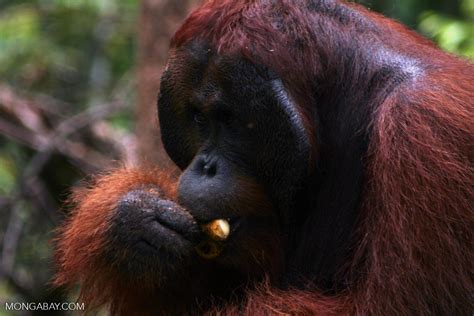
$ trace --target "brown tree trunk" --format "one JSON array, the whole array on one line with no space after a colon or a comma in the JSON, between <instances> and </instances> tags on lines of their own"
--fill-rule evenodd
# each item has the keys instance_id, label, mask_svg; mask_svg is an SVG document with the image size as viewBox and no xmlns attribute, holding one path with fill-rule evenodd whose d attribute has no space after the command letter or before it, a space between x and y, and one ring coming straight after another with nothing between
<instances>
[{"instance_id":1,"label":"brown tree trunk","mask_svg":"<svg viewBox=\"0 0 474 316\"><path fill-rule=\"evenodd\" d=\"M190 11L199 2L195 0L142 0L140 10L138 25L137 79L138 77L137 90L136 123L136 134L138 141L138 156L141 164L157 166L164 168L176 168L167 155L162 146L157 113L157 97L159 89L159 82L162 70L166 61L170 38Z\"/></svg>"}]
</instances>

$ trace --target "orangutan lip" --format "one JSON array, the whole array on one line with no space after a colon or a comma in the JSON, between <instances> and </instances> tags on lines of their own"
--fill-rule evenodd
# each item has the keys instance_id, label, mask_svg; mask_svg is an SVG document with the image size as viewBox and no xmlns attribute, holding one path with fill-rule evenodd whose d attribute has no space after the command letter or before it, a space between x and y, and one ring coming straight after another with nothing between
<instances>
[{"instance_id":1,"label":"orangutan lip","mask_svg":"<svg viewBox=\"0 0 474 316\"><path fill-rule=\"evenodd\" d=\"M167 233L174 235L175 237L182 238L186 240L191 241L195 238L196 231L189 227L181 227L176 225L172 225L172 224L156 216L152 220L161 226L168 231L170 231Z\"/></svg>"},{"instance_id":2,"label":"orangutan lip","mask_svg":"<svg viewBox=\"0 0 474 316\"><path fill-rule=\"evenodd\" d=\"M169 244L163 244L162 241L163 235L159 233L148 232L145 236L140 236L137 241L137 243L149 249L154 252L163 251L167 250ZM168 230L170 231L166 232L168 237L165 237L169 240L174 240L179 243L183 241L190 242L184 236L172 230ZM169 229L165 227L166 231Z\"/></svg>"}]
</instances>

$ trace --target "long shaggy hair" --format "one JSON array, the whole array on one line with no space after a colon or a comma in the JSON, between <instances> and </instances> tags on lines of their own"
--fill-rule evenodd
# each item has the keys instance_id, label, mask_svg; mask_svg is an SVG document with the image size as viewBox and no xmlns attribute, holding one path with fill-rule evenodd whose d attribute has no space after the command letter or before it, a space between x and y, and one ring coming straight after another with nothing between
<instances>
[{"instance_id":1,"label":"long shaggy hair","mask_svg":"<svg viewBox=\"0 0 474 316\"><path fill-rule=\"evenodd\" d=\"M238 55L268 66L278 72L305 119L306 128L315 135L317 128L312 115L317 100L338 93L361 105L366 99L372 104L370 112L364 114L370 139L366 160L362 205L353 242L354 248L351 256L344 266L347 286L336 293L325 294L310 286L305 289L276 289L267 281L246 292L244 300L206 311L210 314L233 315L471 315L473 311L474 279L474 66L466 61L440 51L433 44L397 23L354 4L344 4L334 1L289 1L209 0L190 16L172 40L172 50L192 40L202 39L222 55ZM99 305L113 301L124 304L135 299L130 289L145 294L141 284L129 285L109 267L97 260L95 255L107 246L104 236L115 203L120 195L139 183L153 183L162 187L171 196L175 196L175 187L161 175L131 170L109 175L99 180L92 188L76 191L72 198L76 207L70 220L61 228L57 256L60 270L55 284L82 284L81 299ZM376 69L366 62L368 57L388 61L405 68L404 75L383 91L384 78L371 82L363 82L360 78L374 77ZM418 62L408 65L401 55L410 57ZM351 91L352 95L345 96L343 91ZM389 50L400 54L385 54ZM317 136L313 140L316 149Z\"/></svg>"}]
</instances>

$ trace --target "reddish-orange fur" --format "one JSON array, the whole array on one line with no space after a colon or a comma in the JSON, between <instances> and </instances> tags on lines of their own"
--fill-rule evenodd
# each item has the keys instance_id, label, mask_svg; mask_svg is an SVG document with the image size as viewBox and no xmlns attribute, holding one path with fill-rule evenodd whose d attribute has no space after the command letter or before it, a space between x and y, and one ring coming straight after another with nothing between
<instances>
[{"instance_id":1,"label":"reddish-orange fur","mask_svg":"<svg viewBox=\"0 0 474 316\"><path fill-rule=\"evenodd\" d=\"M109 303L111 296L120 297L130 305L134 306L135 296L142 308L147 309L146 304L142 304L146 297L146 291L137 293L137 286L143 289L147 288L146 280L127 280L122 277L117 271L103 260L103 253L107 246L105 235L109 227L111 218L119 200L126 193L138 187L151 184L160 187L167 199L174 199L176 195L176 181L170 175L157 170L123 169L116 169L98 178L88 187L75 189L70 199L70 204L74 206L72 213L59 231L59 237L57 243L56 261L58 266L58 272L54 282L56 286L80 284L81 288L79 300L87 304L87 308L91 309ZM114 308L119 309L123 306L112 306Z\"/></svg>"},{"instance_id":2,"label":"reddish-orange fur","mask_svg":"<svg viewBox=\"0 0 474 316\"><path fill-rule=\"evenodd\" d=\"M346 266L353 277L351 286L336 296L324 296L317 292L265 290L249 295L245 310L246 315L270 314L361 315L407 315L434 312L440 315L448 314L452 311L469 314L473 312L474 274L474 213L472 204L474 200L474 66L465 61L440 51L432 43L397 23L354 4L345 4L373 22L382 34L374 33L365 36L390 38L384 42L398 52L424 58L437 65L422 75L423 79L412 85L401 85L380 105L372 122L372 133L367 167L368 173L362 214L357 233L355 256ZM298 19L300 28L285 35L275 34L265 10L257 1L209 1L200 9L191 15L173 39L173 45L178 47L195 38L195 34L209 42L222 54L241 54L256 62L261 62L277 70L299 105L301 114L307 116L315 101L310 99L311 91L305 84L328 66L342 67L332 51L332 43L337 37L331 34L332 22L315 35L307 13L289 1L280 1L281 11L286 13L287 25L291 25L291 19ZM307 49L292 53L290 44L296 35L308 40ZM339 41L350 41L342 30Z\"/></svg>"},{"instance_id":3,"label":"reddish-orange fur","mask_svg":"<svg viewBox=\"0 0 474 316\"><path fill-rule=\"evenodd\" d=\"M367 177L359 225L356 233L354 254L346 267L351 281L347 288L337 294L327 295L314 290L279 290L266 283L248 292L245 301L208 311L209 314L226 315L419 315L427 314L446 315L453 311L468 315L473 313L474 277L474 214L473 210L474 196L474 66L436 49L432 44L399 24L351 4L362 15L371 19L389 39L392 46L408 55L416 55L420 52L438 65L422 74L423 78L413 84L398 86L378 108L372 119L372 130L367 162ZM160 176L134 171L119 171L99 180L95 187L75 192L73 199L77 206L71 219L62 230L57 257L61 265L56 284L73 284L79 281L83 284L82 299L97 305L105 303L118 296L137 314L153 308L152 290L145 284L129 284L102 264L95 261L94 255L104 247L103 233L107 230L108 219L118 198L131 188L144 182L157 184L174 197L175 188ZM173 45L178 47L199 33L222 54L242 54L257 62L264 61L278 71L300 107L300 112L308 117L313 102L305 82L326 65L319 64L315 47L310 47L298 56L287 50L288 38L274 35L266 22L258 18L263 8L253 7L255 1L217 1L208 2L191 16L174 38ZM303 28L296 31L304 38L311 37L305 13L291 5L291 1L283 1ZM132 309L148 299L150 305L141 311ZM243 22L237 13L245 9L249 16ZM308 130L314 129L311 119L305 118ZM117 284L116 291L102 289L111 289L107 282ZM237 27L246 25L247 33ZM326 56L331 64L331 52ZM248 48L258 52L257 57Z\"/></svg>"},{"instance_id":4,"label":"reddish-orange fur","mask_svg":"<svg viewBox=\"0 0 474 316\"><path fill-rule=\"evenodd\" d=\"M455 99L464 93L462 85L470 83L458 81L456 85L446 85L446 94L441 96L434 92L407 92L397 99L390 99L385 102L376 121L374 139L371 145L370 156L371 183L368 187L363 219L358 230L359 244L350 268L354 271L354 286L335 296L322 295L317 291L281 291L267 286L249 295L244 310L245 315L423 315L432 310L438 315L447 315L447 311L456 310L460 315L469 314L473 309L474 256L473 241L474 214L472 204L474 200L474 171L472 158L474 153L474 122L471 101ZM242 309L231 307L221 315L242 315ZM454 69L451 80L445 82L455 82L458 75ZM411 107L396 107L401 102L409 102ZM434 76L432 85L439 84L440 78Z\"/></svg>"}]
</instances>

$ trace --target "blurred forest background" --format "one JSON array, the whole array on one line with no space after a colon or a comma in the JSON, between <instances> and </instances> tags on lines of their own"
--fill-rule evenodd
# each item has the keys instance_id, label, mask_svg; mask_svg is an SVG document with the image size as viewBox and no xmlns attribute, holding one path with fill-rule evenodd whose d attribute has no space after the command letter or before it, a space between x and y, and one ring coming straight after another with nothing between
<instances>
[{"instance_id":1,"label":"blurred forest background","mask_svg":"<svg viewBox=\"0 0 474 316\"><path fill-rule=\"evenodd\" d=\"M70 188L86 176L119 164L158 163L166 167L174 168L160 148L155 107L161 69L166 59L169 38L190 10L198 4L198 0L45 0L18 1L0 0L0 315L9 315L4 309L4 302L56 302L66 300L60 290L53 290L47 285L53 273L51 242L53 230L61 221L67 211L60 208ZM400 21L435 41L442 49L474 59L474 0L367 0L359 2Z\"/></svg>"}]
</instances>

